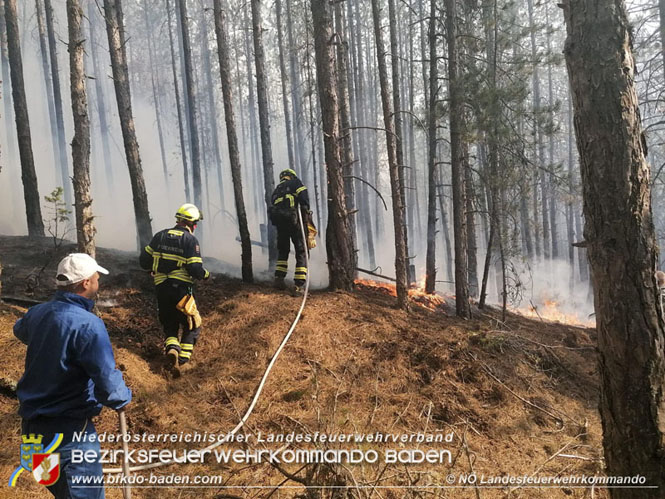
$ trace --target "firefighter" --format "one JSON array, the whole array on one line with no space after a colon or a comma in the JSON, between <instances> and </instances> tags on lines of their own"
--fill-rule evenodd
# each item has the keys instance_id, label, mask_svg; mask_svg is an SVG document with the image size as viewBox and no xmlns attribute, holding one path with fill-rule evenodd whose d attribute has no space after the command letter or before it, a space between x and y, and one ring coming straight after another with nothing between
<instances>
[{"instance_id":1,"label":"firefighter","mask_svg":"<svg viewBox=\"0 0 665 499\"><path fill-rule=\"evenodd\" d=\"M294 277L295 291L298 294L302 293L307 276L306 255L306 242L303 238L296 211L300 208L304 225L311 221L311 213L309 209L309 200L307 190L293 169L285 169L280 174L280 182L273 192L269 212L271 222L277 229L278 258L275 273L275 286L279 289L286 289L285 279L288 269L288 259L291 241L294 244L296 257L296 264Z\"/></svg>"},{"instance_id":2,"label":"firefighter","mask_svg":"<svg viewBox=\"0 0 665 499\"><path fill-rule=\"evenodd\" d=\"M140 264L143 269L152 271L155 285L159 312L159 319L164 329L165 339L165 351L170 367L176 369L190 361L194 347L201 331L201 320L194 297L194 279L208 279L211 275L203 266L199 243L194 234L198 222L203 219L201 212L195 205L187 203L182 205L176 212L176 225L172 228L165 229L155 234L150 244L143 249L140 255ZM183 330L181 340L177 339L181 325Z\"/></svg>"}]
</instances>

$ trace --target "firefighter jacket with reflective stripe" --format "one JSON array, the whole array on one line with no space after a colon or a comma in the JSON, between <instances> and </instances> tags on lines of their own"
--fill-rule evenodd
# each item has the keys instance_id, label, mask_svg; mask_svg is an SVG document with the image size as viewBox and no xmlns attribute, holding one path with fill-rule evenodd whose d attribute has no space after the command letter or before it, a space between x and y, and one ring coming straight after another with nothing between
<instances>
[{"instance_id":1,"label":"firefighter jacket with reflective stripe","mask_svg":"<svg viewBox=\"0 0 665 499\"><path fill-rule=\"evenodd\" d=\"M162 230L155 235L149 245L143 249L139 258L141 267L146 270L152 270L155 285L159 285L169 279L192 284L194 279L205 279L209 278L209 272L203 268L202 259L198 240L186 227L176 226L174 228Z\"/></svg>"},{"instance_id":2,"label":"firefighter jacket with reflective stripe","mask_svg":"<svg viewBox=\"0 0 665 499\"><path fill-rule=\"evenodd\" d=\"M282 211L295 210L296 205L301 206L304 210L309 210L309 199L307 189L302 183L298 177L281 181L275 189L272 195L272 205L275 210Z\"/></svg>"},{"instance_id":3,"label":"firefighter jacket with reflective stripe","mask_svg":"<svg viewBox=\"0 0 665 499\"><path fill-rule=\"evenodd\" d=\"M128 404L132 397L130 389L126 386L121 373L116 367L114 356L108 333L103 321L91 312L95 302L80 295L58 290L52 300L30 308L23 318L18 320L13 329L15 336L27 346L24 374L17 385L17 394L20 404L19 413L26 421L41 417L82 419L93 417L100 413L103 405L117 410Z\"/></svg>"}]
</instances>

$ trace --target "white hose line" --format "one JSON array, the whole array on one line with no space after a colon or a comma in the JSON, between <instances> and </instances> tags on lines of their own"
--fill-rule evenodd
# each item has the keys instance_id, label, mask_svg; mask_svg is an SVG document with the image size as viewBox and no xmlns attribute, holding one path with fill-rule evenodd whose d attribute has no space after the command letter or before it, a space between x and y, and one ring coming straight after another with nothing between
<instances>
[{"instance_id":1,"label":"white hose line","mask_svg":"<svg viewBox=\"0 0 665 499\"><path fill-rule=\"evenodd\" d=\"M294 320L290 328L272 358L259 384L255 394L245 414L236 426L222 439L201 450L200 452L211 451L226 442L245 424L252 412L257 402L270 372L282 350L288 341L296 326L299 321L307 299L308 295L310 281L309 262L309 251L300 209L297 209L298 219L305 246L305 255L306 265L308 269L303 297L300 307ZM183 464L183 460L175 460L130 467L129 472L141 471L160 467L173 464ZM124 472L122 468L109 468L103 470L103 474L115 474Z\"/></svg>"}]
</instances>

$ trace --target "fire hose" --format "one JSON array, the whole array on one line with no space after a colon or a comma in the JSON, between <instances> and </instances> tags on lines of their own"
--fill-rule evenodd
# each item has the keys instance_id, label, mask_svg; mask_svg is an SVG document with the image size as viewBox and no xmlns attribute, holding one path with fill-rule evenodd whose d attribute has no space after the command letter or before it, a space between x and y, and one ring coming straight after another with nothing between
<instances>
[{"instance_id":1,"label":"fire hose","mask_svg":"<svg viewBox=\"0 0 665 499\"><path fill-rule=\"evenodd\" d=\"M200 452L205 452L210 451L218 447L233 437L244 425L249 418L260 396L266 382L269 374L282 350L287 343L301 317L308 295L310 280L310 273L308 272L306 278L305 287L301 304L294 320L268 365L255 392L254 396L246 412L236 426L220 440L200 450ZM123 438L123 468L111 468L103 469L103 474L113 474L122 473L126 475L131 472L141 471L160 467L177 463L182 464L179 460L172 460L131 467L128 467L126 442L126 425L121 425L121 431ZM306 247L305 258L306 266L309 267L309 251L301 211L299 208L297 212L302 237ZM125 487L126 493L129 493L129 487Z\"/></svg>"}]
</instances>

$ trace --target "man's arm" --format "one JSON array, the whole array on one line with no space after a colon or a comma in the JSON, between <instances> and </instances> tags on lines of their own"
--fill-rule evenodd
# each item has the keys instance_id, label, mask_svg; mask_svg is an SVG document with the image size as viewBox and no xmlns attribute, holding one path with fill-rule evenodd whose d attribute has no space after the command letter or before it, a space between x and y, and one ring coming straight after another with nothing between
<instances>
[{"instance_id":1,"label":"man's arm","mask_svg":"<svg viewBox=\"0 0 665 499\"><path fill-rule=\"evenodd\" d=\"M24 317L18 320L15 324L13 328L14 335L22 342L27 345L28 341L28 336L27 325Z\"/></svg>"},{"instance_id":2,"label":"man's arm","mask_svg":"<svg viewBox=\"0 0 665 499\"><path fill-rule=\"evenodd\" d=\"M151 243L142 249L139 258L139 262L142 269L147 270L152 269L153 261L153 255L154 249L157 247L156 234L151 241Z\"/></svg>"},{"instance_id":3,"label":"man's arm","mask_svg":"<svg viewBox=\"0 0 665 499\"><path fill-rule=\"evenodd\" d=\"M203 266L199 243L195 236L188 239L185 249L186 268L190 276L195 279L207 279L210 277L210 273Z\"/></svg>"},{"instance_id":4,"label":"man's arm","mask_svg":"<svg viewBox=\"0 0 665 499\"><path fill-rule=\"evenodd\" d=\"M303 210L308 211L310 207L310 205L307 187L305 186L299 180L300 186L296 188L295 193L297 197L298 203Z\"/></svg>"},{"instance_id":5,"label":"man's arm","mask_svg":"<svg viewBox=\"0 0 665 499\"><path fill-rule=\"evenodd\" d=\"M130 402L132 397L131 390L127 387L119 370L116 369L114 356L107 330L102 320L97 318L87 329L81 333L80 343L77 347L79 362L95 384L95 396L100 403L115 410L122 408Z\"/></svg>"}]
</instances>

